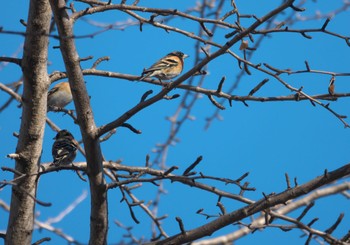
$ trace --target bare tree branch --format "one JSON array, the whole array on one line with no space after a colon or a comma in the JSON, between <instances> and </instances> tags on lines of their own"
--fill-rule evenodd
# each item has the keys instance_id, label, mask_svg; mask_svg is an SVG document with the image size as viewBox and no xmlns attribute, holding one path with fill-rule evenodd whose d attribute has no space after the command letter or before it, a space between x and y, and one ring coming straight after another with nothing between
<instances>
[{"instance_id":1,"label":"bare tree branch","mask_svg":"<svg viewBox=\"0 0 350 245\"><path fill-rule=\"evenodd\" d=\"M267 199L265 198L230 213L221 216L215 220L208 223L195 229L186 232L186 234L179 234L163 240L162 241L149 243L147 244L159 244L180 243L184 243L188 241L192 241L205 236L211 235L215 231L220 228L228 225L238 221L244 218L271 207L281 204L286 203L288 200L296 198L303 195L324 185L332 182L335 180L350 174L350 163L344 166L333 171L328 173L327 176L323 175L316 178L304 184L285 191L281 193L269 196Z\"/></svg>"},{"instance_id":2,"label":"bare tree branch","mask_svg":"<svg viewBox=\"0 0 350 245\"><path fill-rule=\"evenodd\" d=\"M274 212L280 214L286 214L291 212L301 207L302 206L306 206L311 203L320 198L339 193L350 189L350 182L345 182L340 184L333 186L326 187L322 189L318 189L310 193L304 197L298 200L293 201L288 203L287 204L277 208ZM244 227L236 231L229 234L211 239L195 242L192 244L197 245L216 245L221 244L224 242L231 242L235 241L244 236L250 234L254 230L253 227L258 227L264 224L265 220L265 216L260 216L253 221L249 227Z\"/></svg>"},{"instance_id":3,"label":"bare tree branch","mask_svg":"<svg viewBox=\"0 0 350 245\"><path fill-rule=\"evenodd\" d=\"M90 237L89 244L107 244L108 219L106 184L103 173L102 160L103 159L100 146L99 137L96 133L96 128L91 107L82 72L80 66L80 60L75 45L74 39L68 37L73 37L73 19L69 17L65 7L66 2L63 0L50 0L50 1L58 31L61 37L60 42L60 47L68 76L75 106L77 113L78 121L82 135L88 164L88 169L87 173L89 178L91 196L92 202L91 201Z\"/></svg>"}]
</instances>

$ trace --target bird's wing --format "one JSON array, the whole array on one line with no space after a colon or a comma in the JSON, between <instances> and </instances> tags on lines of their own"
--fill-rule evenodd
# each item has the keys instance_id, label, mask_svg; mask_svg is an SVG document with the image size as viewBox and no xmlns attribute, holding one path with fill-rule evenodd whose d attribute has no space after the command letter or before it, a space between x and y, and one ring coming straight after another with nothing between
<instances>
[{"instance_id":1,"label":"bird's wing","mask_svg":"<svg viewBox=\"0 0 350 245\"><path fill-rule=\"evenodd\" d=\"M154 71L161 70L167 68L174 67L172 66L177 66L179 62L178 60L171 57L167 58L164 58L160 60L154 64L149 68L144 70L142 74L145 74L150 73Z\"/></svg>"},{"instance_id":2,"label":"bird's wing","mask_svg":"<svg viewBox=\"0 0 350 245\"><path fill-rule=\"evenodd\" d=\"M72 142L67 140L61 140L63 141L57 140L59 141L55 141L55 142L52 149L52 154L54 158L54 162L60 162L63 160L73 152L75 152L77 149L76 145Z\"/></svg>"},{"instance_id":3,"label":"bird's wing","mask_svg":"<svg viewBox=\"0 0 350 245\"><path fill-rule=\"evenodd\" d=\"M58 87L54 87L48 92L48 96L57 92L59 88Z\"/></svg>"}]
</instances>

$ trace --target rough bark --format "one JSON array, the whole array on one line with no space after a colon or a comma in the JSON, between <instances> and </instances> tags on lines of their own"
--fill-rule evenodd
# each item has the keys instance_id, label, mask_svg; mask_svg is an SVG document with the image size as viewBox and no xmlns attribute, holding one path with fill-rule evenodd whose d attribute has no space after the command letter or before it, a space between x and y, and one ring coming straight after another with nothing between
<instances>
[{"instance_id":1,"label":"rough bark","mask_svg":"<svg viewBox=\"0 0 350 245\"><path fill-rule=\"evenodd\" d=\"M34 215L35 201L31 196L35 197L37 185L37 178L34 174L38 172L42 147L46 115L46 100L48 88L50 84L47 72L48 48L48 37L51 15L51 9L48 0L32 0L30 3L25 40L24 51L21 65L23 73L23 105L20 130L16 152L18 156L15 167L18 172L28 175L19 181L12 188L10 212L5 244L17 245L31 244L34 221Z\"/></svg>"},{"instance_id":2,"label":"rough bark","mask_svg":"<svg viewBox=\"0 0 350 245\"><path fill-rule=\"evenodd\" d=\"M87 166L87 173L89 178L91 197L90 232L90 237L89 244L97 245L102 244L106 244L107 238L108 222L107 188L103 173L103 160L96 126L94 120L89 97L86 88L82 71L80 65L80 59L76 49L73 31L73 20L69 17L65 7L66 2L63 0L50 0L60 38L60 47L72 92L78 119L86 154Z\"/></svg>"}]
</instances>

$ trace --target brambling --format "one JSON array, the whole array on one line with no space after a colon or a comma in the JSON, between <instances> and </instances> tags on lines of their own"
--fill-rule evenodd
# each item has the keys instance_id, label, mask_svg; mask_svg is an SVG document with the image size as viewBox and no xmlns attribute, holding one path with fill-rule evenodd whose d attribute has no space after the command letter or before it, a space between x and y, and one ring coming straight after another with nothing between
<instances>
[{"instance_id":1,"label":"brambling","mask_svg":"<svg viewBox=\"0 0 350 245\"><path fill-rule=\"evenodd\" d=\"M52 147L53 165L69 164L72 163L76 156L78 143L74 138L72 134L67 130L63 130L59 131L55 137L54 136L55 141Z\"/></svg>"},{"instance_id":2,"label":"brambling","mask_svg":"<svg viewBox=\"0 0 350 245\"><path fill-rule=\"evenodd\" d=\"M333 96L335 92L335 86L334 81L335 83L335 77L333 76L330 81L329 84L328 89L328 93Z\"/></svg>"},{"instance_id":3,"label":"brambling","mask_svg":"<svg viewBox=\"0 0 350 245\"><path fill-rule=\"evenodd\" d=\"M175 51L171 53L170 53L155 63L149 68L144 70L141 75L140 81L144 80L146 78L151 77L155 77L159 79L160 80L169 80L177 76L182 72L184 65L184 59L189 56L179 51Z\"/></svg>"},{"instance_id":4,"label":"brambling","mask_svg":"<svg viewBox=\"0 0 350 245\"><path fill-rule=\"evenodd\" d=\"M48 111L53 111L54 108L63 108L72 101L73 97L72 96L71 90L68 82L61 82L53 87L48 93L47 101L47 105Z\"/></svg>"}]
</instances>

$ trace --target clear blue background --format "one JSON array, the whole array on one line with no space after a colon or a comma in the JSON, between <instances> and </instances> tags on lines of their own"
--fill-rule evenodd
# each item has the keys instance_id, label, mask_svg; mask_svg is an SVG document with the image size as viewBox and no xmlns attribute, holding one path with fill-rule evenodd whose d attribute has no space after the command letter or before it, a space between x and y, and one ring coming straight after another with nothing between
<instances>
[{"instance_id":1,"label":"clear blue background","mask_svg":"<svg viewBox=\"0 0 350 245\"><path fill-rule=\"evenodd\" d=\"M254 200L262 198L262 193L280 192L286 189L284 173L288 173L291 178L297 177L299 185L323 173L324 169L333 170L349 162L350 133L337 118L319 106L314 107L308 101L296 102L248 102L249 108L238 102L233 102L232 108L225 102L226 110L219 112L224 121L214 120L209 128L205 131L206 119L217 110L204 95L195 105L191 113L196 121L186 121L178 135L180 142L169 150L166 166L179 166L179 174L201 154L204 161L195 169L209 175L236 179L246 172L251 172L246 179L252 186L257 188L256 192L247 192L246 196ZM189 55L184 71L189 70L194 64L194 40L173 32L169 33L148 25L143 25L143 32L138 25L121 30L109 31L91 38L75 40L80 57L94 55L94 60L82 62L82 68L90 68L95 59L108 55L111 61L100 63L98 69L137 75L159 58L172 51L179 50ZM253 63L267 63L277 68L305 69L304 60L308 61L312 69L340 72L349 72L350 49L343 40L320 33L309 34L313 37L310 41L299 34L274 33L265 39L252 58ZM143 133L137 136L124 128L119 128L114 136L102 145L104 155L107 160L122 159L125 165L144 166L146 154L150 154L152 161L156 156L152 152L156 144L164 142L169 134L170 124L166 119L174 114L180 100L161 101L132 117L128 122ZM149 84L92 76L85 76L97 126L101 126L117 118L138 103L143 93L150 89L158 92L161 88ZM205 213L216 214L220 212L216 206L217 196L176 183L165 182L166 195L162 195L158 215L170 215L163 223L166 232L171 236L180 232L174 217L178 216L183 219L186 229L191 229L208 222L205 218L194 213L202 207ZM89 190L88 184L80 181L73 171L62 171L43 176L39 181L38 199L54 204L48 208L37 206L38 220L43 221L58 214L85 190ZM133 226L133 234L138 237L150 238L150 220L138 207L134 208L137 218L142 222L137 226L131 218L126 203L120 203L121 195L119 190L111 190L109 194L109 244L120 242L125 232L113 224L117 219L127 226ZM15 151L17 140L11 134L19 130L21 111L15 102L0 114L0 166L14 167L14 162L4 157ZM315 217L321 218L313 227L322 231L332 225L340 213L349 211L349 202L342 196L320 199L304 219L305 224ZM88 243L90 202L88 197L75 210L54 226L83 243ZM223 92L232 85L240 71L236 60L225 54L209 64L204 88L215 89L222 76L226 76ZM300 239L301 231L297 230L287 233L271 228L247 236L239 240L236 244L304 244L306 237ZM28 2L15 0L4 2L0 12L0 25L6 30L25 32L25 28L20 24L19 19L27 19ZM295 87L305 86L303 91L310 95L327 93L330 76L311 74L301 74L292 76L282 75L283 79ZM235 1L241 13L262 16L281 1L251 1ZM24 41L22 36L0 34L0 55L11 56L20 48ZM300 16L314 16L316 12L326 13L341 6L343 1L309 1L304 7L308 8ZM348 10L333 18L326 29L350 37L350 15ZM252 75L243 77L234 94L245 95L267 76L250 68ZM176 8L182 11L194 6L196 1L154 1L140 1L139 6L166 8ZM125 21L132 18L118 10L85 17L87 19L107 24ZM286 88L271 77L269 81L255 96L275 96L292 94ZM49 72L65 70L59 49L52 49L60 43L51 37L49 53ZM48 115L59 127L68 129L80 140L79 129L67 115L49 113ZM1 64L0 81L5 84L18 80L22 74L18 66ZM47 126L45 133L42 162L52 161L51 148L55 133ZM141 200L147 202L155 197L156 187L145 183L142 188L135 190L134 194ZM180 18L172 19L168 24L197 34L199 27L195 22L188 22ZM339 114L350 115L349 99L344 98L330 104ZM76 35L90 34L100 29L78 20L75 30ZM64 240L43 230L34 232L33 242L47 235L52 237L52 244L66 244ZM349 92L349 77L337 77L336 82L336 92ZM340 238L348 231L350 223L349 212L333 235ZM319 28L325 23L324 19L297 23L294 28ZM224 37L230 30L219 28L213 40L222 45L227 41ZM231 211L243 206L239 202L223 199L226 210ZM0 230L6 230L8 213L0 208ZM10 186L0 191L0 199L10 202ZM238 188L207 181L223 189L238 193ZM222 235L235 230L236 226L230 226L212 235L212 237ZM10 97L0 91L0 106ZM243 57L237 43L231 50ZM1 172L1 179L11 179L11 174ZM252 20L242 20L243 27L248 27ZM85 161L80 153L75 161ZM176 89L173 93L185 94L183 90ZM231 8L228 0L223 12ZM75 3L77 10L82 9L83 5ZM291 215L296 218L301 210ZM276 20L283 20L284 16L280 15ZM72 103L66 107L73 110ZM144 17L149 14L138 13Z\"/></svg>"}]
</instances>

